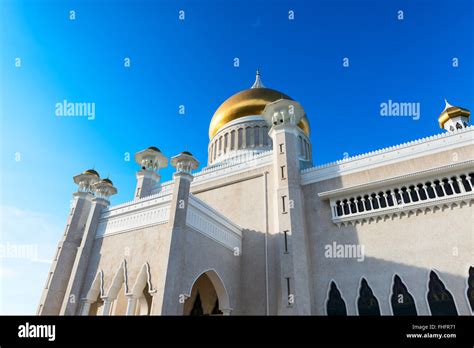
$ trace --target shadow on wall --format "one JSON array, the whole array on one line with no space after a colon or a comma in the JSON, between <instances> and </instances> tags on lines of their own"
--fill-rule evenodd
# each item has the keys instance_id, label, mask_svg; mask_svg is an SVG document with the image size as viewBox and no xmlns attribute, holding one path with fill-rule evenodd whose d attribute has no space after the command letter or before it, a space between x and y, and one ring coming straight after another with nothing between
<instances>
[{"instance_id":1,"label":"shadow on wall","mask_svg":"<svg viewBox=\"0 0 474 348\"><path fill-rule=\"evenodd\" d=\"M329 201L319 199L318 193L332 190L344 186L339 178L307 186L304 190L306 206L305 213L311 259L313 314L324 315L472 315L474 310L474 265L464 258L453 259L455 274L437 269L437 256L430 249L414 243L422 243L423 239L413 238L413 242L400 244L400 261L391 252L391 261L380 258L365 256L359 236L360 231L357 226L351 225L339 228L332 222ZM381 238L374 238L377 229L362 230L372 247L393 249L398 246ZM433 269L407 264L404 255L409 255L411 263L421 260L420 264L429 265L426 260L433 260ZM408 226L412 228L424 222L414 220L407 225L402 223L398 225L398 229ZM417 219L416 215L406 219ZM386 228L384 232L388 237L388 233ZM393 234L398 230L394 227ZM468 289L468 278L470 274L469 285Z\"/></svg>"},{"instance_id":2,"label":"shadow on wall","mask_svg":"<svg viewBox=\"0 0 474 348\"><path fill-rule=\"evenodd\" d=\"M366 258L363 265L349 268L353 275L350 277L329 273L329 280L326 286L327 292L324 297L324 312L316 314L332 315L471 315L474 311L474 267L467 267L465 278L453 274L386 261L374 258ZM468 276L471 272L471 278L468 285Z\"/></svg>"}]
</instances>

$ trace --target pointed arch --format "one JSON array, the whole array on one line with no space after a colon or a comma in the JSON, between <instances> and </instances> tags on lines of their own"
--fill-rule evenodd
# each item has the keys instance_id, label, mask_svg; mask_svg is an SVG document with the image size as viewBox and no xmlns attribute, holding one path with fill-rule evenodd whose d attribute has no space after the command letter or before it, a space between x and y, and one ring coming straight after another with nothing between
<instances>
[{"instance_id":1,"label":"pointed arch","mask_svg":"<svg viewBox=\"0 0 474 348\"><path fill-rule=\"evenodd\" d=\"M377 298L374 296L373 292L365 278L362 278L359 293L359 297L357 301L358 312L360 316L380 316L380 310Z\"/></svg>"},{"instance_id":2,"label":"pointed arch","mask_svg":"<svg viewBox=\"0 0 474 348\"><path fill-rule=\"evenodd\" d=\"M96 275L86 296L83 304L82 311L82 315L97 315L101 313L101 309L105 303L102 299L104 294L103 283L103 272L101 269Z\"/></svg>"},{"instance_id":3,"label":"pointed arch","mask_svg":"<svg viewBox=\"0 0 474 348\"><path fill-rule=\"evenodd\" d=\"M134 300L129 304L133 308L127 309L127 313L138 315L150 315L153 301L152 297L150 293L153 291L151 281L151 275L149 265L147 262L142 267L133 286L130 294Z\"/></svg>"},{"instance_id":4,"label":"pointed arch","mask_svg":"<svg viewBox=\"0 0 474 348\"><path fill-rule=\"evenodd\" d=\"M142 292L144 288L148 285L149 289L152 290L151 277L150 268L148 263L147 262L143 264L143 265L132 288L131 293L132 294L137 296L138 295Z\"/></svg>"},{"instance_id":5,"label":"pointed arch","mask_svg":"<svg viewBox=\"0 0 474 348\"><path fill-rule=\"evenodd\" d=\"M393 281L391 301L391 305L394 316L416 316L417 312L415 302L413 296L409 293L407 288L399 276L395 273Z\"/></svg>"},{"instance_id":6,"label":"pointed arch","mask_svg":"<svg viewBox=\"0 0 474 348\"><path fill-rule=\"evenodd\" d=\"M444 284L440 279L436 273L432 270L430 273L429 278L427 299L428 301L431 313L434 316L447 315L456 316L458 315L454 299L452 295L446 288Z\"/></svg>"},{"instance_id":7,"label":"pointed arch","mask_svg":"<svg viewBox=\"0 0 474 348\"><path fill-rule=\"evenodd\" d=\"M103 272L101 269L96 275L88 292L86 296L86 299L90 301L94 301L95 300L99 297L103 297L104 295L103 282Z\"/></svg>"},{"instance_id":8,"label":"pointed arch","mask_svg":"<svg viewBox=\"0 0 474 348\"><path fill-rule=\"evenodd\" d=\"M326 304L327 314L329 316L347 316L347 311L344 299L342 298L341 294L334 281L331 281L329 290L328 295L328 299Z\"/></svg>"},{"instance_id":9,"label":"pointed arch","mask_svg":"<svg viewBox=\"0 0 474 348\"><path fill-rule=\"evenodd\" d=\"M128 291L127 267L126 260L123 260L116 273L112 281L112 283L107 293L107 300L111 302L113 301L112 306L110 312L114 315L125 315L127 307L127 300L126 295Z\"/></svg>"},{"instance_id":10,"label":"pointed arch","mask_svg":"<svg viewBox=\"0 0 474 348\"><path fill-rule=\"evenodd\" d=\"M208 269L197 276L193 281L188 291L188 299L190 299L192 294L193 288L198 281L204 276L208 278L214 289L217 296L218 309L225 314L229 314L232 309L230 306L230 301L227 290L222 279L219 275L215 269ZM202 299L200 295L200 297L200 302Z\"/></svg>"},{"instance_id":11,"label":"pointed arch","mask_svg":"<svg viewBox=\"0 0 474 348\"><path fill-rule=\"evenodd\" d=\"M118 292L124 283L125 287L125 293L129 292L128 291L127 278L127 273L126 260L123 260L116 272L111 284L106 295L109 299L115 299L117 296Z\"/></svg>"}]
</instances>

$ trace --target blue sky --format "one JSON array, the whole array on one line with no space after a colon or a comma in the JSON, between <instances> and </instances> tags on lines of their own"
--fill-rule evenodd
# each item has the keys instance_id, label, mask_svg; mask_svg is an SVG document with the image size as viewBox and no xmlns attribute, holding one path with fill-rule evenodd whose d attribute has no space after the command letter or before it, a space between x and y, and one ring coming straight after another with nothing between
<instances>
[{"instance_id":1,"label":"blue sky","mask_svg":"<svg viewBox=\"0 0 474 348\"><path fill-rule=\"evenodd\" d=\"M256 68L260 68L264 84L287 94L302 104L311 123L314 164L321 164L339 159L347 152L350 156L439 133L437 119L446 98L453 104L473 109L473 1L422 1L418 0L370 1L238 1L106 0L44 1L2 0L0 4L0 172L1 242L3 246L32 244L39 259L0 257L0 314L34 314L56 245L62 234L72 193L76 190L71 176L94 166L103 177L110 176L119 192L111 201L115 204L132 199L137 167L133 160L134 153L153 144L170 157L187 148L204 164L207 160L208 126L213 113L225 99L253 83ZM94 102L96 107L96 119L55 117L55 103L65 100L76 102ZM408 117L380 117L380 104L388 101L420 103L421 116L418 121ZM164 182L171 178L172 167L161 171ZM404 11L404 20L397 20L398 10ZM75 11L76 20L69 20L70 10ZM179 20L179 10L184 10L185 20ZM127 56L131 63L129 69L123 66ZM234 58L240 58L240 67L234 67ZM343 58L349 58L349 67L343 67ZM180 104L185 106L185 115L179 113ZM453 58L458 58L459 66L453 68ZM294 11L294 21L288 18L289 11ZM17 57L21 59L21 67L15 66ZM133 161L124 161L129 152Z\"/></svg>"}]
</instances>

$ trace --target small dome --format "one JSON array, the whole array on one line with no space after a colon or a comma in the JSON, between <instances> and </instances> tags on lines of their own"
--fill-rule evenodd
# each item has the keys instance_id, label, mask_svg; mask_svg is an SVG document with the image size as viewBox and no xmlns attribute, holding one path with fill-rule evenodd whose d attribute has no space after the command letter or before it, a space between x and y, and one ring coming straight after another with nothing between
<instances>
[{"instance_id":1,"label":"small dome","mask_svg":"<svg viewBox=\"0 0 474 348\"><path fill-rule=\"evenodd\" d=\"M158 150L158 148L154 146L151 146L146 149L152 150L157 152L161 152L159 148Z\"/></svg>"},{"instance_id":2,"label":"small dome","mask_svg":"<svg viewBox=\"0 0 474 348\"><path fill-rule=\"evenodd\" d=\"M106 178L104 179L102 179L101 182L104 183L108 184L112 186L113 186L113 183L110 179Z\"/></svg>"},{"instance_id":3,"label":"small dome","mask_svg":"<svg viewBox=\"0 0 474 348\"><path fill-rule=\"evenodd\" d=\"M461 116L462 117L470 118L470 111L467 109L456 106L451 105L446 99L445 101L445 107L444 109L438 118L440 128L444 128L444 124L450 119Z\"/></svg>"},{"instance_id":4,"label":"small dome","mask_svg":"<svg viewBox=\"0 0 474 348\"><path fill-rule=\"evenodd\" d=\"M99 173L93 169L89 169L85 171L84 170L83 174L96 175L94 176L100 177Z\"/></svg>"},{"instance_id":5,"label":"small dome","mask_svg":"<svg viewBox=\"0 0 474 348\"><path fill-rule=\"evenodd\" d=\"M189 156L193 156L191 153L187 151L184 151L180 153L182 154L189 155Z\"/></svg>"}]
</instances>

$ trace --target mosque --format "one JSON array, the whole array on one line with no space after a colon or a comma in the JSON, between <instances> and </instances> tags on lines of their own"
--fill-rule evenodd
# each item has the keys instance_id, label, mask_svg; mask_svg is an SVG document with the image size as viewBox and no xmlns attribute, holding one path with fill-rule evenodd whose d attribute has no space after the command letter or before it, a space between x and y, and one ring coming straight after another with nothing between
<instances>
[{"instance_id":1,"label":"mosque","mask_svg":"<svg viewBox=\"0 0 474 348\"><path fill-rule=\"evenodd\" d=\"M181 152L170 159L154 145L135 154L137 166L135 195L129 202L110 207L109 197L118 192L110 179L102 179L97 171L90 169L72 177L78 188L45 285L37 313L43 315L473 315L474 305L474 127L469 125L470 111L447 103L437 120L443 133L313 167L309 123L303 106L287 95L264 86L258 72L253 86L233 95L220 105L210 122L207 166L195 173L200 163L189 151ZM176 169L171 181L161 182L159 171L169 163Z\"/></svg>"}]
</instances>

